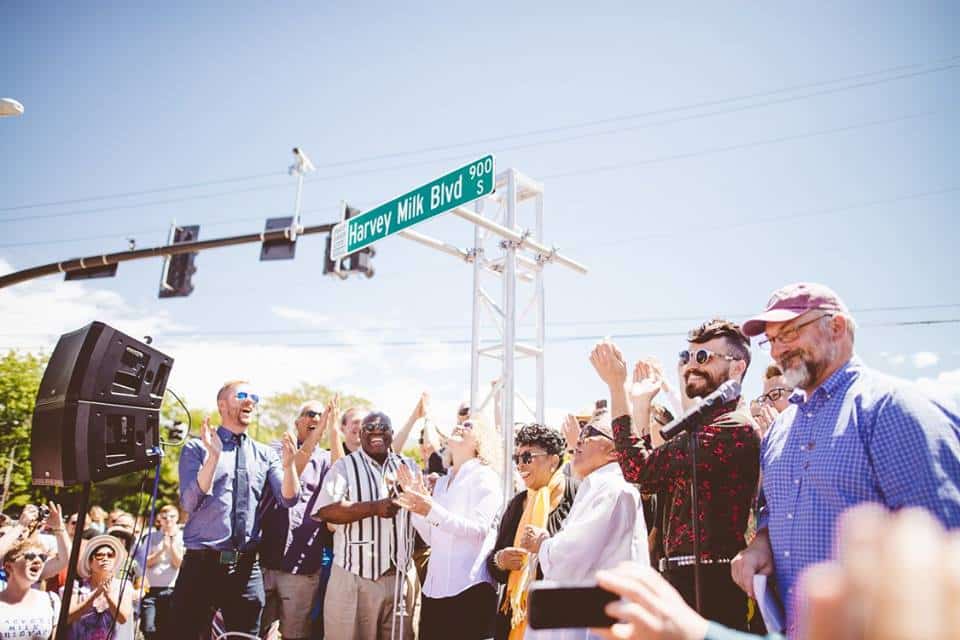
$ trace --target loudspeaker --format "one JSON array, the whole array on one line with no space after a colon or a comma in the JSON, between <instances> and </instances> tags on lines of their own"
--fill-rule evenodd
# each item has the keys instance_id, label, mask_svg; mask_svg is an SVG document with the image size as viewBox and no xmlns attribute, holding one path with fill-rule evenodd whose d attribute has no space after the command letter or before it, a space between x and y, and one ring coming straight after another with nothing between
<instances>
[{"instance_id":1,"label":"loudspeaker","mask_svg":"<svg viewBox=\"0 0 960 640\"><path fill-rule=\"evenodd\" d=\"M31 442L31 464L34 484L63 487L90 481L99 481L154 466L161 454L159 443L159 412L173 360L155 349L100 322L94 322L87 326L61 336L46 368L39 389L32 423Z\"/></svg>"}]
</instances>

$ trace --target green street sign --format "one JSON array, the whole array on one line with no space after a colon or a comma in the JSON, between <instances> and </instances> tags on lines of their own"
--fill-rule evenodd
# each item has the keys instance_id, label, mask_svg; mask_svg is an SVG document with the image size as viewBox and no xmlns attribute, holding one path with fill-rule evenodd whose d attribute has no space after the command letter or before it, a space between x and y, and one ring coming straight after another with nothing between
<instances>
[{"instance_id":1,"label":"green street sign","mask_svg":"<svg viewBox=\"0 0 960 640\"><path fill-rule=\"evenodd\" d=\"M331 260L338 260L368 245L464 204L494 192L494 155L487 155L409 192L334 226L331 232Z\"/></svg>"}]
</instances>

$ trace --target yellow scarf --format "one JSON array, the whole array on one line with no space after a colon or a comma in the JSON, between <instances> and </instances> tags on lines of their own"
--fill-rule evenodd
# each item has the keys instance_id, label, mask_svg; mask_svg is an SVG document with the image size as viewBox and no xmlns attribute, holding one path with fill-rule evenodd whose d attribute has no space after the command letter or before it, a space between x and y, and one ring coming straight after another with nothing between
<instances>
[{"instance_id":1,"label":"yellow scarf","mask_svg":"<svg viewBox=\"0 0 960 640\"><path fill-rule=\"evenodd\" d=\"M536 491L527 490L524 509L514 539L513 546L518 547L526 524L542 528L546 528L549 515L560 503L564 494L565 484L563 471L558 468L547 485ZM523 638L526 625L527 589L534 576L530 570L529 561L524 561L521 569L510 572L504 601L501 612L505 614L512 609L510 640L519 640Z\"/></svg>"}]
</instances>

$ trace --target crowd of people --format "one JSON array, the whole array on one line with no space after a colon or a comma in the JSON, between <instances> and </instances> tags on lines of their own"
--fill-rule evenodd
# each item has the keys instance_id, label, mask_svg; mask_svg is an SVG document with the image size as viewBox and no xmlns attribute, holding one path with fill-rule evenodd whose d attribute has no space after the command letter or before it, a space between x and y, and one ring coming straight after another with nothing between
<instances>
[{"instance_id":1,"label":"crowd of people","mask_svg":"<svg viewBox=\"0 0 960 640\"><path fill-rule=\"evenodd\" d=\"M824 285L800 282L777 290L760 313L743 323L714 318L692 329L678 356L676 386L652 357L630 362L610 340L596 344L586 360L609 391L588 414L567 416L562 425L515 424L513 460L502 461L503 428L464 403L446 428L433 416L425 393L399 430L383 411L340 406L340 397L302 404L291 431L272 444L257 442L247 432L260 398L247 380L226 381L216 397L221 426L204 419L199 436L184 444L179 461L180 505L162 505L147 539L131 514L91 509L84 532L54 504L28 508L0 531L3 578L0 594L0 638L49 638L57 621L71 538L84 537L67 621L69 638L206 638L225 630L243 637L382 639L656 638L690 640L786 636L810 638L946 638L960 635L955 597L960 595L960 539L947 531L960 528L960 416L911 384L872 371L854 353L856 322L839 296ZM595 583L621 598L605 607L614 624L604 628L534 628L530 598L531 585L539 579L562 585ZM696 427L665 439L662 429L730 381L742 382L757 348L769 351L773 363L763 373L763 393L753 401L737 397L704 408ZM418 424L419 461L401 453ZM504 479L518 490L505 502Z\"/></svg>"}]
</instances>

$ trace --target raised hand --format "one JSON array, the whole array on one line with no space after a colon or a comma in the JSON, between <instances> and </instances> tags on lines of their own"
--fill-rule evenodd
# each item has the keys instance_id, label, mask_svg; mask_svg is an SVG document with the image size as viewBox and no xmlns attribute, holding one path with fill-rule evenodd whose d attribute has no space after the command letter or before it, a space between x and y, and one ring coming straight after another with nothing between
<instances>
[{"instance_id":1,"label":"raised hand","mask_svg":"<svg viewBox=\"0 0 960 640\"><path fill-rule=\"evenodd\" d=\"M422 392L414 411L414 416L418 419L426 417L429 411L429 405L430 397L427 391Z\"/></svg>"},{"instance_id":2,"label":"raised hand","mask_svg":"<svg viewBox=\"0 0 960 640\"><path fill-rule=\"evenodd\" d=\"M51 501L48 503L49 509L49 515L47 518L46 523L52 530L57 531L65 528L64 526L63 515L61 506Z\"/></svg>"},{"instance_id":3,"label":"raised hand","mask_svg":"<svg viewBox=\"0 0 960 640\"><path fill-rule=\"evenodd\" d=\"M575 448L579 438L581 429L579 422L575 416L571 414L567 414L562 423L562 432L565 438L567 448L570 449Z\"/></svg>"},{"instance_id":4,"label":"raised hand","mask_svg":"<svg viewBox=\"0 0 960 640\"><path fill-rule=\"evenodd\" d=\"M401 464L397 470L397 483L404 492L411 492L428 495L430 493L425 484L422 475L419 469L415 472L410 469L407 465Z\"/></svg>"},{"instance_id":5,"label":"raised hand","mask_svg":"<svg viewBox=\"0 0 960 640\"><path fill-rule=\"evenodd\" d=\"M219 457L223 449L223 444L217 432L216 427L211 426L209 417L205 417L200 426L200 430L201 442L208 455Z\"/></svg>"},{"instance_id":6,"label":"raised hand","mask_svg":"<svg viewBox=\"0 0 960 640\"><path fill-rule=\"evenodd\" d=\"M632 385L630 389L631 400L635 402L641 402L649 404L652 400L662 388L663 384L663 375L657 363L651 359L642 359L637 362L634 368Z\"/></svg>"},{"instance_id":7,"label":"raised hand","mask_svg":"<svg viewBox=\"0 0 960 640\"><path fill-rule=\"evenodd\" d=\"M591 353L589 359L600 378L611 388L623 388L627 379L627 365L620 350L612 343L604 341L597 344Z\"/></svg>"},{"instance_id":8,"label":"raised hand","mask_svg":"<svg viewBox=\"0 0 960 640\"><path fill-rule=\"evenodd\" d=\"M281 439L281 457L283 468L289 467L294 465L294 458L297 452L296 440L294 435L289 431L284 433Z\"/></svg>"}]
</instances>

